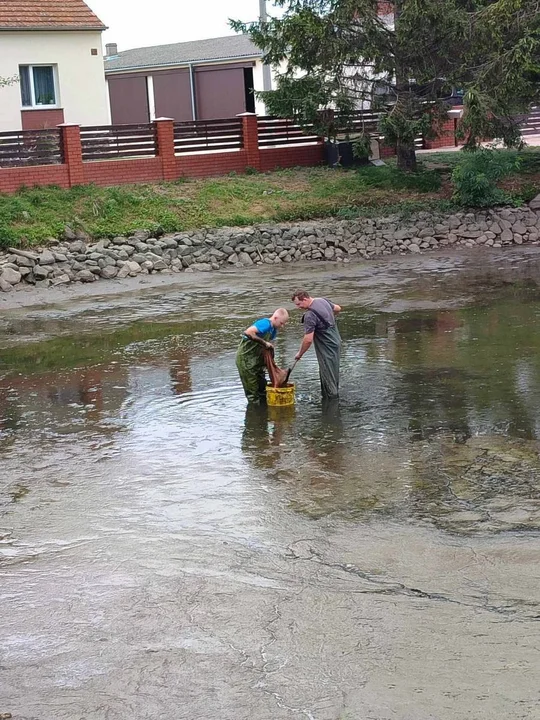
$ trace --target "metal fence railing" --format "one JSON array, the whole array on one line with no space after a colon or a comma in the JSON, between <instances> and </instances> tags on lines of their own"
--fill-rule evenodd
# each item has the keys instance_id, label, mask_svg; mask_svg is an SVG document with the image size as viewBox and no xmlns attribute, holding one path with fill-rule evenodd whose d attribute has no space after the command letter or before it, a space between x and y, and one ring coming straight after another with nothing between
<instances>
[{"instance_id":1,"label":"metal fence railing","mask_svg":"<svg viewBox=\"0 0 540 720\"><path fill-rule=\"evenodd\" d=\"M540 107L532 107L529 115L520 118L520 127L522 136L540 135Z\"/></svg>"},{"instance_id":2,"label":"metal fence railing","mask_svg":"<svg viewBox=\"0 0 540 720\"><path fill-rule=\"evenodd\" d=\"M45 129L47 130L0 132L0 167L4 168L59 164L63 162L62 135L60 129Z\"/></svg>"},{"instance_id":3,"label":"metal fence railing","mask_svg":"<svg viewBox=\"0 0 540 720\"><path fill-rule=\"evenodd\" d=\"M202 121L180 122L174 122L174 142L175 154L192 153L210 151L237 150L243 148L244 144L242 119L237 118Z\"/></svg>"},{"instance_id":4,"label":"metal fence railing","mask_svg":"<svg viewBox=\"0 0 540 720\"><path fill-rule=\"evenodd\" d=\"M81 141L83 161L111 160L125 158L155 157L157 153L156 132L154 123L140 124L108 126L81 127Z\"/></svg>"},{"instance_id":5,"label":"metal fence railing","mask_svg":"<svg viewBox=\"0 0 540 720\"><path fill-rule=\"evenodd\" d=\"M259 147L266 147L299 144L316 144L320 142L320 138L317 135L310 131L310 127L302 127L293 120L273 117L258 117Z\"/></svg>"},{"instance_id":6,"label":"metal fence railing","mask_svg":"<svg viewBox=\"0 0 540 720\"><path fill-rule=\"evenodd\" d=\"M259 129L259 144L261 148L292 145L314 145L321 142L321 138L315 132L314 126L299 125L295 120L272 117L260 117L258 125ZM347 116L345 120L337 114L327 117L328 122L334 121L339 130L337 139L350 135L354 136L365 133L383 142L384 138L379 131L379 123L382 113L366 110L361 110ZM424 140L421 136L415 139L416 148L421 149L424 145Z\"/></svg>"}]
</instances>

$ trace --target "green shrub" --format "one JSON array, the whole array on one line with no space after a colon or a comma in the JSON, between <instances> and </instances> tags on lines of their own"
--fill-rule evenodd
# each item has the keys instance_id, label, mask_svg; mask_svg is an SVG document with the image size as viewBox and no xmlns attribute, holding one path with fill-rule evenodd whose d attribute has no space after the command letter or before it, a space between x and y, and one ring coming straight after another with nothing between
<instances>
[{"instance_id":1,"label":"green shrub","mask_svg":"<svg viewBox=\"0 0 540 720\"><path fill-rule=\"evenodd\" d=\"M454 198L459 204L469 207L487 207L504 203L509 201L507 194L501 189L497 187L497 182L518 168L520 164L520 159L517 153L513 151L482 148L471 152L464 152L452 173L452 181L454 188Z\"/></svg>"}]
</instances>

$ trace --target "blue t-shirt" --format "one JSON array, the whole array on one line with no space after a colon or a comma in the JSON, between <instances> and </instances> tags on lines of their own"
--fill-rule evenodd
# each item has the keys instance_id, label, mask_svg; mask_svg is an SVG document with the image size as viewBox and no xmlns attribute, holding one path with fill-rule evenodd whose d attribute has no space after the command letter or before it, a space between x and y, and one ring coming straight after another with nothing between
<instances>
[{"instance_id":1,"label":"blue t-shirt","mask_svg":"<svg viewBox=\"0 0 540 720\"><path fill-rule=\"evenodd\" d=\"M262 337L270 331L270 340L274 340L277 334L277 330L271 323L270 319L266 318L262 318L253 323L253 325L257 330L257 336Z\"/></svg>"}]
</instances>

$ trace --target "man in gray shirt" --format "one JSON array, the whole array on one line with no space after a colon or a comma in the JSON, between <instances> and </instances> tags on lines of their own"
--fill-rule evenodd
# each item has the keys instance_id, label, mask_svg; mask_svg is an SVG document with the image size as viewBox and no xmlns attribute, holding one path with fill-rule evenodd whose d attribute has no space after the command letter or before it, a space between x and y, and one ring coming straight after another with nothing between
<instances>
[{"instance_id":1,"label":"man in gray shirt","mask_svg":"<svg viewBox=\"0 0 540 720\"><path fill-rule=\"evenodd\" d=\"M295 355L295 360L299 360L314 343L318 362L322 394L325 399L337 398L339 394L339 374L341 339L336 323L336 315L341 311L341 307L324 298L312 298L307 291L299 290L294 292L292 299L296 307L306 311L303 317L304 331L304 337L299 352Z\"/></svg>"}]
</instances>

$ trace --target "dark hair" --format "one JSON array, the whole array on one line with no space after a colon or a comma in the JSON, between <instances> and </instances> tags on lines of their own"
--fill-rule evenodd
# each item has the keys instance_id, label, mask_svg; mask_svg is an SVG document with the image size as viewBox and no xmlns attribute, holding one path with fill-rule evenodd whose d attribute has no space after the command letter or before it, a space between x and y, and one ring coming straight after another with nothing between
<instances>
[{"instance_id":1,"label":"dark hair","mask_svg":"<svg viewBox=\"0 0 540 720\"><path fill-rule=\"evenodd\" d=\"M301 300L299 301L305 300L311 297L309 293L307 291L303 290L297 290L293 293L292 298L293 303L295 299Z\"/></svg>"}]
</instances>

